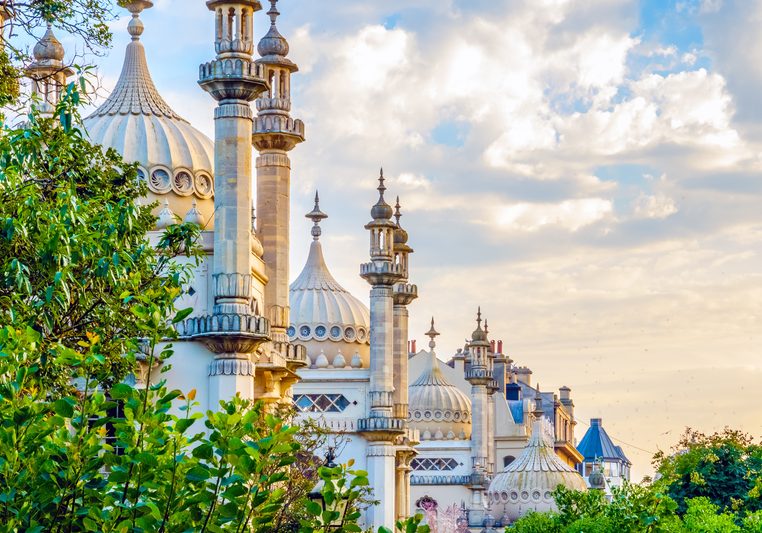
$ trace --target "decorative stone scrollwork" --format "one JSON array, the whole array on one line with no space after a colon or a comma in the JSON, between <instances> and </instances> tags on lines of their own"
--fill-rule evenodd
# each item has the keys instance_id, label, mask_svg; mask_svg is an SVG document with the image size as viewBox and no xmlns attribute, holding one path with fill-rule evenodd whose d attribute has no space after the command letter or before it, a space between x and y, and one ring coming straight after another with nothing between
<instances>
[{"instance_id":1,"label":"decorative stone scrollwork","mask_svg":"<svg viewBox=\"0 0 762 533\"><path fill-rule=\"evenodd\" d=\"M200 172L195 175L194 185L195 195L203 199L207 199L212 197L214 192L214 182L212 177L208 174L204 172Z\"/></svg>"},{"instance_id":2,"label":"decorative stone scrollwork","mask_svg":"<svg viewBox=\"0 0 762 533\"><path fill-rule=\"evenodd\" d=\"M172 190L172 180L170 176L170 171L165 167L156 167L151 170L148 182L149 189L158 194L166 194Z\"/></svg>"},{"instance_id":3,"label":"decorative stone scrollwork","mask_svg":"<svg viewBox=\"0 0 762 533\"><path fill-rule=\"evenodd\" d=\"M156 165L148 171L141 168L137 171L139 178L146 180L149 190L156 194L163 195L172 192L183 197L194 195L201 199L211 199L214 194L214 179L208 171L199 171L194 174L187 168L178 168L173 170L163 165Z\"/></svg>"},{"instance_id":4,"label":"decorative stone scrollwork","mask_svg":"<svg viewBox=\"0 0 762 533\"><path fill-rule=\"evenodd\" d=\"M194 190L194 181L189 171L182 169L175 173L172 183L172 188L175 193L181 196L189 196L193 194Z\"/></svg>"}]
</instances>

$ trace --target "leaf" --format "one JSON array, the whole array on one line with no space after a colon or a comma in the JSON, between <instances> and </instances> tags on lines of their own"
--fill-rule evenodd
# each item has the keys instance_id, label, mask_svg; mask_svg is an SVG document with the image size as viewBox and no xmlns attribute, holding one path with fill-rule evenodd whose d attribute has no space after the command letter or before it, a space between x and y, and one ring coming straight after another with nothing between
<instances>
[{"instance_id":1,"label":"leaf","mask_svg":"<svg viewBox=\"0 0 762 533\"><path fill-rule=\"evenodd\" d=\"M53 408L54 412L60 416L67 418L72 418L74 414L73 401L67 398L62 398L53 403Z\"/></svg>"},{"instance_id":2,"label":"leaf","mask_svg":"<svg viewBox=\"0 0 762 533\"><path fill-rule=\"evenodd\" d=\"M173 325L183 321L184 320L193 313L193 309L194 308L191 307L178 311L172 321Z\"/></svg>"}]
</instances>

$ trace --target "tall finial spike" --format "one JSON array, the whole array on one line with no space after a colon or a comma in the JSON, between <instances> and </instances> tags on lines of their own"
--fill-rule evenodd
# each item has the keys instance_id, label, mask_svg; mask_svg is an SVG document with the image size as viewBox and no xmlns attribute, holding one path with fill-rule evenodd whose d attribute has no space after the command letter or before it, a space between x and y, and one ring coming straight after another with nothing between
<instances>
[{"instance_id":1,"label":"tall finial spike","mask_svg":"<svg viewBox=\"0 0 762 533\"><path fill-rule=\"evenodd\" d=\"M435 328L434 319L432 316L430 330L425 334L430 338L429 347L433 350L436 345L435 338L440 335Z\"/></svg>"},{"instance_id":2,"label":"tall finial spike","mask_svg":"<svg viewBox=\"0 0 762 533\"><path fill-rule=\"evenodd\" d=\"M484 321L484 329L485 333L488 333L488 322L486 318Z\"/></svg>"},{"instance_id":3,"label":"tall finial spike","mask_svg":"<svg viewBox=\"0 0 762 533\"><path fill-rule=\"evenodd\" d=\"M481 324L482 320L481 316L482 316L480 305L478 308L477 317L477 323L479 328L481 328Z\"/></svg>"},{"instance_id":4,"label":"tall finial spike","mask_svg":"<svg viewBox=\"0 0 762 533\"><path fill-rule=\"evenodd\" d=\"M313 210L309 213L305 215L305 217L312 220L314 224L313 228L311 229L311 233L314 241L318 241L322 233L319 223L328 216L320 210L319 205L319 194L316 189L315 198L315 204Z\"/></svg>"},{"instance_id":5,"label":"tall finial spike","mask_svg":"<svg viewBox=\"0 0 762 533\"><path fill-rule=\"evenodd\" d=\"M267 13L269 16L271 21L271 25L275 27L277 17L281 14L280 13L277 9L276 5L278 0L270 0L271 7L269 11Z\"/></svg>"},{"instance_id":6,"label":"tall finial spike","mask_svg":"<svg viewBox=\"0 0 762 533\"><path fill-rule=\"evenodd\" d=\"M385 180L383 172L383 168L380 169L379 183L379 187L376 189L380 192L380 197L383 198L384 193L386 190L385 183L384 185Z\"/></svg>"},{"instance_id":7,"label":"tall finial spike","mask_svg":"<svg viewBox=\"0 0 762 533\"><path fill-rule=\"evenodd\" d=\"M395 210L395 214L394 214L398 227L400 224L400 219L402 215L401 210L401 208L399 196L397 196L396 201Z\"/></svg>"}]
</instances>

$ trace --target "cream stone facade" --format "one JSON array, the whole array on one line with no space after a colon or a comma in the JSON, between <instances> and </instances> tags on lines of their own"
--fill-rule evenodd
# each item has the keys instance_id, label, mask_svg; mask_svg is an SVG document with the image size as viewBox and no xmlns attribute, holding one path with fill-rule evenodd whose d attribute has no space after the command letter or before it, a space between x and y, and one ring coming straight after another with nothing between
<instances>
[{"instance_id":1,"label":"cream stone facade","mask_svg":"<svg viewBox=\"0 0 762 533\"><path fill-rule=\"evenodd\" d=\"M140 15L154 4L149 0L130 0L124 3L132 16L122 72L113 92L84 122L91 141L119 151L127 161L136 162L149 190L147 201L157 202L158 225L150 238L158 241L164 229L182 219L200 225L203 256L180 306L192 306L195 312L179 325L172 369L164 375L172 388L195 389L204 410L236 395L273 404L294 404L302 416L318 419L341 443L337 460L354 459L356 467L367 471L378 504L365 511L364 526L377 530L426 506L459 505L472 531L489 530L530 510L549 508L548 494L558 483L585 490L585 483L575 468L584 459L575 447L574 405L568 387L545 393L531 383L531 370L517 366L502 350L502 341L490 341L488 325L479 312L469 341L445 362L437 357L435 319L427 333L430 349L416 352L408 327L409 310L418 297L407 230L403 229L399 197L394 208L387 201L385 179L381 170L376 203L370 208L368 261L359 266L360 276L369 284L369 299L354 297L329 273L320 239L326 214L321 211L317 194L310 214L312 241L305 266L289 287L291 151L306 140L304 123L291 117L291 77L299 68L288 57L289 44L277 29L277 0L270 0L268 32L254 45L254 20L262 6L259 0L208 0L215 56L199 67L199 86L215 100L215 137L211 141L168 105L152 81L141 36L145 30ZM69 73L63 66L64 49L49 29L34 51L35 62L29 72L43 112L50 112Z\"/></svg>"}]
</instances>

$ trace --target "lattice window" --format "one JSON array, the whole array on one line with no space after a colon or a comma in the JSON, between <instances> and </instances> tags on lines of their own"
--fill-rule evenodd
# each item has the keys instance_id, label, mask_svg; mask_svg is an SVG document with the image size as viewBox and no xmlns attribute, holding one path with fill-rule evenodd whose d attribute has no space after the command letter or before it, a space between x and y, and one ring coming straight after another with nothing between
<instances>
[{"instance_id":1,"label":"lattice window","mask_svg":"<svg viewBox=\"0 0 762 533\"><path fill-rule=\"evenodd\" d=\"M449 471L453 470L458 466L458 462L454 459L450 458L416 458L412 460L411 466L414 471Z\"/></svg>"},{"instance_id":2,"label":"lattice window","mask_svg":"<svg viewBox=\"0 0 762 533\"><path fill-rule=\"evenodd\" d=\"M351 404L342 394L298 394L294 396L294 402L297 408L301 412L342 412Z\"/></svg>"}]
</instances>

